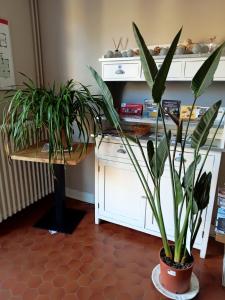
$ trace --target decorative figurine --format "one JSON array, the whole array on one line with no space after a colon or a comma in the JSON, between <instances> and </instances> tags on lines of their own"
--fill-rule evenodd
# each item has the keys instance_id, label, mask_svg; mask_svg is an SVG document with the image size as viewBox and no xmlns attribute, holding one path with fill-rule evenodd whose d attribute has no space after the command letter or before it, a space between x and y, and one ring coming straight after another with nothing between
<instances>
[{"instance_id":1,"label":"decorative figurine","mask_svg":"<svg viewBox=\"0 0 225 300\"><path fill-rule=\"evenodd\" d=\"M158 46L157 45L154 49L154 55L159 55L160 51L161 48Z\"/></svg>"},{"instance_id":2,"label":"decorative figurine","mask_svg":"<svg viewBox=\"0 0 225 300\"><path fill-rule=\"evenodd\" d=\"M150 48L149 51L152 56L155 55L154 50Z\"/></svg>"},{"instance_id":3,"label":"decorative figurine","mask_svg":"<svg viewBox=\"0 0 225 300\"><path fill-rule=\"evenodd\" d=\"M113 40L114 45L115 49L114 52L114 56L115 58L122 57L122 55L120 51L119 50L120 45L122 40L122 38L120 38L117 46L116 43L114 39Z\"/></svg>"},{"instance_id":4,"label":"decorative figurine","mask_svg":"<svg viewBox=\"0 0 225 300\"><path fill-rule=\"evenodd\" d=\"M215 42L216 38L216 36L212 36L214 37L210 37L209 40L210 41L209 48L209 52L212 52L216 49L217 45Z\"/></svg>"},{"instance_id":5,"label":"decorative figurine","mask_svg":"<svg viewBox=\"0 0 225 300\"><path fill-rule=\"evenodd\" d=\"M127 51L127 55L128 57L132 57L135 56L135 53L133 49L128 49Z\"/></svg>"},{"instance_id":6,"label":"decorative figurine","mask_svg":"<svg viewBox=\"0 0 225 300\"><path fill-rule=\"evenodd\" d=\"M175 52L176 55L181 55L185 54L185 46L183 45L178 45Z\"/></svg>"},{"instance_id":7,"label":"decorative figurine","mask_svg":"<svg viewBox=\"0 0 225 300\"><path fill-rule=\"evenodd\" d=\"M165 56L168 52L169 48L168 50L168 47L164 48L162 47L160 50L159 56L160 55Z\"/></svg>"},{"instance_id":8,"label":"decorative figurine","mask_svg":"<svg viewBox=\"0 0 225 300\"><path fill-rule=\"evenodd\" d=\"M108 50L106 54L105 53L104 58L113 58L114 56L114 54L112 50Z\"/></svg>"},{"instance_id":9,"label":"decorative figurine","mask_svg":"<svg viewBox=\"0 0 225 300\"><path fill-rule=\"evenodd\" d=\"M209 46L205 44L202 44L201 47L201 53L208 53L209 51Z\"/></svg>"},{"instance_id":10,"label":"decorative figurine","mask_svg":"<svg viewBox=\"0 0 225 300\"><path fill-rule=\"evenodd\" d=\"M192 49L192 53L195 54L200 54L202 49L201 45L197 43L195 43L194 45L193 43Z\"/></svg>"}]
</instances>

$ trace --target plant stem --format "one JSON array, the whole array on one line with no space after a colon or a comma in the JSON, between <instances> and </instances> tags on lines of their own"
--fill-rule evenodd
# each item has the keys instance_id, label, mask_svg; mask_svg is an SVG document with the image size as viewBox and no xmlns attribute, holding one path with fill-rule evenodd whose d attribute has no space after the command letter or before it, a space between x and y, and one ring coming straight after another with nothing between
<instances>
[{"instance_id":1,"label":"plant stem","mask_svg":"<svg viewBox=\"0 0 225 300\"><path fill-rule=\"evenodd\" d=\"M174 170L171 158L170 147L168 144L168 137L166 128L165 121L163 113L163 109L162 111L161 106L160 104L160 109L163 123L164 131L166 137L167 143L167 147L169 163L171 178L172 184L173 200L173 204L174 222L175 242L175 247L178 237L179 233L178 228L177 207L176 200L175 186L174 175Z\"/></svg>"}]
</instances>

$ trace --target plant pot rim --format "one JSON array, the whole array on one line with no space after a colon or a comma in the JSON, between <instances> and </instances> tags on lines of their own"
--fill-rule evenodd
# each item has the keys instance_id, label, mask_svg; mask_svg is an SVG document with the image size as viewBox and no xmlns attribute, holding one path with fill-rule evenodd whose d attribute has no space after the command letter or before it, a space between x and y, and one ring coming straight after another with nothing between
<instances>
[{"instance_id":1,"label":"plant pot rim","mask_svg":"<svg viewBox=\"0 0 225 300\"><path fill-rule=\"evenodd\" d=\"M193 261L189 263L190 265L186 268L179 269L169 265L163 261L162 256L161 258L161 253L164 249L164 247L162 247L159 252L159 257L160 263L161 263L169 268L174 271L178 272L182 272L190 269L193 268L194 262L194 258L192 254L191 256L192 260ZM172 244L169 245L170 247L175 245Z\"/></svg>"}]
</instances>

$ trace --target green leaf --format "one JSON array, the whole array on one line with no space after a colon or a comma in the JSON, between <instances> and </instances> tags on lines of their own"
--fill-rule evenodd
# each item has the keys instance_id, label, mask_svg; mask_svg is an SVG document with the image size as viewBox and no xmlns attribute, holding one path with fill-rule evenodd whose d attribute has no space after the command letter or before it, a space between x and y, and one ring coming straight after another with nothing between
<instances>
[{"instance_id":1,"label":"green leaf","mask_svg":"<svg viewBox=\"0 0 225 300\"><path fill-rule=\"evenodd\" d=\"M212 174L210 171L208 174L205 172L204 172L196 183L194 189L194 198L197 204L199 210L202 210L207 207L208 203L209 203L210 189L211 184Z\"/></svg>"},{"instance_id":2,"label":"green leaf","mask_svg":"<svg viewBox=\"0 0 225 300\"><path fill-rule=\"evenodd\" d=\"M192 187L193 178L195 169L196 169L195 166L196 165L196 168L199 163L201 159L201 155L199 154L196 159L196 164L195 161L194 159L191 164L189 166L183 178L182 186L187 190L188 190L188 188Z\"/></svg>"},{"instance_id":3,"label":"green leaf","mask_svg":"<svg viewBox=\"0 0 225 300\"><path fill-rule=\"evenodd\" d=\"M168 135L167 133L168 139L164 136L158 145L157 150L154 154L150 163L150 166L153 174L156 178L160 178L162 175L164 170L165 162L168 156L168 145L170 145L171 133L171 131L168 131Z\"/></svg>"},{"instance_id":4,"label":"green leaf","mask_svg":"<svg viewBox=\"0 0 225 300\"><path fill-rule=\"evenodd\" d=\"M158 71L156 64L146 45L144 40L138 28L134 22L133 24L133 30L136 41L137 44L140 52L140 58L144 74L146 81L149 87L152 89L153 85L154 79Z\"/></svg>"},{"instance_id":5,"label":"green leaf","mask_svg":"<svg viewBox=\"0 0 225 300\"><path fill-rule=\"evenodd\" d=\"M147 151L149 164L150 166L154 155L154 145L152 140L148 140L147 145Z\"/></svg>"},{"instance_id":6,"label":"green leaf","mask_svg":"<svg viewBox=\"0 0 225 300\"><path fill-rule=\"evenodd\" d=\"M215 72L219 63L223 48L224 48L225 44L225 42L224 42L206 59L202 65L193 78L191 83L191 87L193 92L195 96L195 98L197 98L202 95L205 90L211 83L213 79L214 75Z\"/></svg>"},{"instance_id":7,"label":"green leaf","mask_svg":"<svg viewBox=\"0 0 225 300\"><path fill-rule=\"evenodd\" d=\"M164 60L161 67L158 72L155 78L154 83L152 89L152 96L154 100L155 103L160 103L161 101L161 99L165 89L165 84L166 80L174 54L176 50L177 45L182 31L182 28L181 28L175 37Z\"/></svg>"},{"instance_id":8,"label":"green leaf","mask_svg":"<svg viewBox=\"0 0 225 300\"><path fill-rule=\"evenodd\" d=\"M116 129L119 125L119 117L114 107L113 99L111 94L106 84L102 79L100 75L91 67L89 67L90 70L99 87L101 92L103 96L104 104L105 102L105 107L104 112L106 116Z\"/></svg>"},{"instance_id":9,"label":"green leaf","mask_svg":"<svg viewBox=\"0 0 225 300\"><path fill-rule=\"evenodd\" d=\"M198 206L196 201L194 197L192 204L192 214L194 215L198 213Z\"/></svg>"},{"instance_id":10,"label":"green leaf","mask_svg":"<svg viewBox=\"0 0 225 300\"><path fill-rule=\"evenodd\" d=\"M174 170L174 179L175 185L176 201L177 208L178 206L182 201L183 199L183 192L182 187L179 176L176 170Z\"/></svg>"},{"instance_id":11,"label":"green leaf","mask_svg":"<svg viewBox=\"0 0 225 300\"><path fill-rule=\"evenodd\" d=\"M212 105L201 118L194 131L191 136L191 147L198 149L205 144L206 141L210 130L213 125L218 113L219 109L221 105L222 101L220 100Z\"/></svg>"}]
</instances>

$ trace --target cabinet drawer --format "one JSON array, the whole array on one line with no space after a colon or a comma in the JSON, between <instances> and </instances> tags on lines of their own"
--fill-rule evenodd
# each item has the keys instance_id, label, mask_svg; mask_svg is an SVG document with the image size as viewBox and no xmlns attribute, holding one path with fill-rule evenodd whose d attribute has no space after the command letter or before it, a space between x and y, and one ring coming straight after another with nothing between
<instances>
[{"instance_id":1,"label":"cabinet drawer","mask_svg":"<svg viewBox=\"0 0 225 300\"><path fill-rule=\"evenodd\" d=\"M214 162L214 156L212 155L208 155L207 159L204 166L204 169L208 171L212 170ZM185 163L185 168L187 169L190 164L192 163L194 156L194 155L195 154L186 152L184 155ZM175 157L175 167L179 167L180 163L180 161L181 153L179 152L178 151ZM205 155L203 154L201 154L201 160L199 164L197 165L197 169L200 169L201 165L205 158ZM166 164L168 165L169 163L167 160Z\"/></svg>"},{"instance_id":2,"label":"cabinet drawer","mask_svg":"<svg viewBox=\"0 0 225 300\"><path fill-rule=\"evenodd\" d=\"M182 78L184 77L184 63L180 61L173 61L170 67L169 73L168 74L167 79ZM162 63L161 61L161 63L157 63L158 70L161 67Z\"/></svg>"},{"instance_id":3,"label":"cabinet drawer","mask_svg":"<svg viewBox=\"0 0 225 300\"><path fill-rule=\"evenodd\" d=\"M178 79L180 80L184 78L184 62L178 61L173 61L170 68L167 78L167 80ZM161 66L163 62L163 61L161 62L155 62L159 70ZM143 69L142 68L141 75L141 80L145 80Z\"/></svg>"},{"instance_id":4,"label":"cabinet drawer","mask_svg":"<svg viewBox=\"0 0 225 300\"><path fill-rule=\"evenodd\" d=\"M200 61L189 61L185 62L185 70L184 74L185 78L189 78L192 79L203 63L205 61L201 60L198 60Z\"/></svg>"},{"instance_id":5,"label":"cabinet drawer","mask_svg":"<svg viewBox=\"0 0 225 300\"><path fill-rule=\"evenodd\" d=\"M102 65L102 69L103 79L106 80L140 80L140 63L138 62L132 63L134 62L128 63L129 62L125 63L121 62L122 63L115 62L117 63L105 63Z\"/></svg>"},{"instance_id":6,"label":"cabinet drawer","mask_svg":"<svg viewBox=\"0 0 225 300\"><path fill-rule=\"evenodd\" d=\"M131 164L129 156L123 145L122 144L104 143L103 141L99 148L98 153L99 158L110 159L117 160L118 158L121 162L121 160L125 160ZM139 161L143 161L143 158L138 146L132 146L133 152L135 153L136 157Z\"/></svg>"},{"instance_id":7,"label":"cabinet drawer","mask_svg":"<svg viewBox=\"0 0 225 300\"><path fill-rule=\"evenodd\" d=\"M225 76L225 60L221 60L218 65L216 72L215 71L214 79L221 79L223 78L224 80Z\"/></svg>"}]
</instances>

